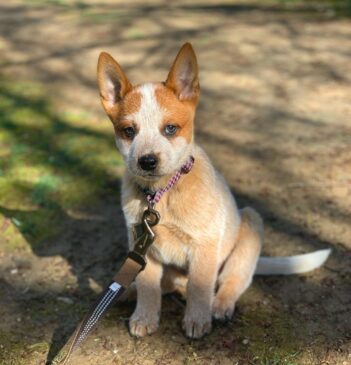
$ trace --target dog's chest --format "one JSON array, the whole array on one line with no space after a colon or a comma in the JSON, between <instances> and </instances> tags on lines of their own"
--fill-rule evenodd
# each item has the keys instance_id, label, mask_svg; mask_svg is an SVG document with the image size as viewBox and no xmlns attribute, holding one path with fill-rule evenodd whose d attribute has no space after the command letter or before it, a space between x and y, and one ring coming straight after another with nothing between
<instances>
[{"instance_id":1,"label":"dog's chest","mask_svg":"<svg viewBox=\"0 0 351 365\"><path fill-rule=\"evenodd\" d=\"M169 210L167 214L163 208L160 213L161 215L161 220L160 224L152 228L156 236L155 241L149 249L149 254L155 259L165 265L173 265L183 269L186 269L191 253L191 243L192 239L189 234L185 233L182 227L182 222L179 222L179 218L173 216ZM141 203L134 201L133 204L124 205L124 212L127 223L129 227L141 222L142 213L145 209ZM131 248L134 245L130 242Z\"/></svg>"},{"instance_id":2,"label":"dog's chest","mask_svg":"<svg viewBox=\"0 0 351 365\"><path fill-rule=\"evenodd\" d=\"M167 265L173 265L183 269L186 269L191 258L194 244L192 234L192 229L193 223L189 213L193 210L184 209L184 204L181 204L182 200L181 197L176 196L178 199L172 196L169 200L166 195L157 205L156 208L159 213L161 218L159 224L152 228L156 236L155 241L150 248L148 254L161 263ZM134 195L133 190L125 189L123 209L128 228L132 228L136 224L141 223L143 213L147 207L146 202L140 195ZM133 247L133 242L129 242L131 247ZM175 190L171 191L174 195Z\"/></svg>"},{"instance_id":3,"label":"dog's chest","mask_svg":"<svg viewBox=\"0 0 351 365\"><path fill-rule=\"evenodd\" d=\"M170 208L166 213L165 209L160 209L161 219L159 224L151 229L155 232L155 240L149 250L149 255L161 263L167 265L173 265L186 270L192 251L192 239L191 235L185 232L186 227L185 222L174 215ZM138 221L135 216L128 222Z\"/></svg>"},{"instance_id":4,"label":"dog's chest","mask_svg":"<svg viewBox=\"0 0 351 365\"><path fill-rule=\"evenodd\" d=\"M150 255L155 259L165 265L172 265L182 269L186 269L192 252L192 241L191 237L181 230L181 228L173 224L162 224L155 228L156 239L150 250Z\"/></svg>"}]
</instances>

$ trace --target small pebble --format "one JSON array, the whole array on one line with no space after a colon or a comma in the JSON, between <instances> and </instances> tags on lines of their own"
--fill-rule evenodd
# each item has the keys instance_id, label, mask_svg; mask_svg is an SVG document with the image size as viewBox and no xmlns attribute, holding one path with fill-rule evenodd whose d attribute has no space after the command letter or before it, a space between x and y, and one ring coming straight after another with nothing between
<instances>
[{"instance_id":1,"label":"small pebble","mask_svg":"<svg viewBox=\"0 0 351 365\"><path fill-rule=\"evenodd\" d=\"M241 342L245 345L247 345L249 342L249 340L247 339L245 339Z\"/></svg>"},{"instance_id":2,"label":"small pebble","mask_svg":"<svg viewBox=\"0 0 351 365\"><path fill-rule=\"evenodd\" d=\"M118 352L117 348L116 350L115 348L113 351L114 354L117 354Z\"/></svg>"},{"instance_id":3,"label":"small pebble","mask_svg":"<svg viewBox=\"0 0 351 365\"><path fill-rule=\"evenodd\" d=\"M11 276L12 275L18 274L18 270L16 267L14 270L13 268L10 272Z\"/></svg>"},{"instance_id":4,"label":"small pebble","mask_svg":"<svg viewBox=\"0 0 351 365\"><path fill-rule=\"evenodd\" d=\"M57 300L66 304L73 304L74 302L71 298L67 297L58 297Z\"/></svg>"}]
</instances>

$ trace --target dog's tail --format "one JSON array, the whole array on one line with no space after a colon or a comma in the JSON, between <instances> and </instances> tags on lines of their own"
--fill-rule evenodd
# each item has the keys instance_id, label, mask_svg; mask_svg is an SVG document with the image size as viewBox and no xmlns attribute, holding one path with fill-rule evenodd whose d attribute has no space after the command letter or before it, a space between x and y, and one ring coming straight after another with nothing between
<instances>
[{"instance_id":1,"label":"dog's tail","mask_svg":"<svg viewBox=\"0 0 351 365\"><path fill-rule=\"evenodd\" d=\"M293 256L281 257L260 257L257 264L255 275L286 275L304 273L315 269L323 265L331 253L331 249L323 249L310 253Z\"/></svg>"}]
</instances>

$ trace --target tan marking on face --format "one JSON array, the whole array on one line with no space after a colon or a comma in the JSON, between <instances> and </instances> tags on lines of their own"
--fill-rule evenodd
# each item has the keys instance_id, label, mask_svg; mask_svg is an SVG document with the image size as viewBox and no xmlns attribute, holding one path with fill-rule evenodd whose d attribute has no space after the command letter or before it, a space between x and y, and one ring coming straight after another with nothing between
<instances>
[{"instance_id":1,"label":"tan marking on face","mask_svg":"<svg viewBox=\"0 0 351 365\"><path fill-rule=\"evenodd\" d=\"M128 115L129 116L135 113L140 109L141 103L141 95L139 91L134 89L126 95L124 99L120 102L112 121L115 129L116 136L123 139L130 140L124 133L123 131L125 128L132 127L137 131L137 127L132 120L128 119Z\"/></svg>"},{"instance_id":2,"label":"tan marking on face","mask_svg":"<svg viewBox=\"0 0 351 365\"><path fill-rule=\"evenodd\" d=\"M167 124L171 124L176 126L179 128L175 135L169 137L170 141L174 140L178 137L183 137L188 144L192 141L193 133L193 121L195 112L196 104L192 102L186 101L180 101L171 89L163 85L158 85L155 91L156 99L159 104L164 112L164 117L160 131L162 134L164 129Z\"/></svg>"},{"instance_id":3,"label":"tan marking on face","mask_svg":"<svg viewBox=\"0 0 351 365\"><path fill-rule=\"evenodd\" d=\"M120 118L136 113L140 108L141 104L141 95L138 89L134 88L131 92L128 93L122 101L121 103L119 115Z\"/></svg>"}]
</instances>

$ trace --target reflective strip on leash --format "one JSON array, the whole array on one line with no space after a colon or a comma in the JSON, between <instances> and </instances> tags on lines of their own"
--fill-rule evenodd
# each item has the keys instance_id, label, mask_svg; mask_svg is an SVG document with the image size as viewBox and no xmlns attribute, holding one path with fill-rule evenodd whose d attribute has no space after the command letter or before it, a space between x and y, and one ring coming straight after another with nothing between
<instances>
[{"instance_id":1,"label":"reflective strip on leash","mask_svg":"<svg viewBox=\"0 0 351 365\"><path fill-rule=\"evenodd\" d=\"M63 363L63 365L66 365L71 355L81 344L88 336L93 329L95 328L99 321L118 298L122 295L125 290L126 289L117 282L113 282L105 291L95 305L87 314L77 329L73 338L71 345Z\"/></svg>"},{"instance_id":2,"label":"reflective strip on leash","mask_svg":"<svg viewBox=\"0 0 351 365\"><path fill-rule=\"evenodd\" d=\"M88 335L96 325L99 320L104 314L113 302L119 292L122 288L122 286L115 282L110 285L110 286L103 296L102 298L96 307L94 311L88 320L84 325L79 336L76 341L72 351L75 351Z\"/></svg>"}]
</instances>

